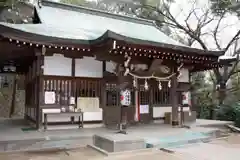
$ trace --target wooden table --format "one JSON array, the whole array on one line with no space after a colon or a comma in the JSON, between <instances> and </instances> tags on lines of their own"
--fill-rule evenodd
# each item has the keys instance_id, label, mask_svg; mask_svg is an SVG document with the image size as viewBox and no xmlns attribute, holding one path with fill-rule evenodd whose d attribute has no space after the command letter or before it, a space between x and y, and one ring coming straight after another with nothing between
<instances>
[{"instance_id":1,"label":"wooden table","mask_svg":"<svg viewBox=\"0 0 240 160\"><path fill-rule=\"evenodd\" d=\"M83 118L83 112L62 112L58 113L44 113L44 130L47 130L48 119L48 115L56 115L60 116L62 115L71 117L76 116L78 116L78 126L79 128L83 128L84 123Z\"/></svg>"}]
</instances>

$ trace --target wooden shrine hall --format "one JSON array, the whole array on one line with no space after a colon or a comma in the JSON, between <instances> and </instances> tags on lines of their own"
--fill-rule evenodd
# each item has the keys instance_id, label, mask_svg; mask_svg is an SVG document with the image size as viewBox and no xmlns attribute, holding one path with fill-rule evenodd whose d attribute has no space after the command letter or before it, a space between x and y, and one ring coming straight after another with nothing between
<instances>
[{"instance_id":1,"label":"wooden shrine hall","mask_svg":"<svg viewBox=\"0 0 240 160\"><path fill-rule=\"evenodd\" d=\"M181 94L186 93L189 105L183 109L187 112L191 112L190 97L190 73L207 70L219 67L218 61L218 57L222 55L222 52L211 51L207 52L202 50L186 46L172 39L159 30L152 21L138 18L134 18L76 6L42 0L37 3L32 5L34 15L38 20L31 24L16 24L4 22L0 22L0 49L1 61L0 65L4 68L10 64L16 68L15 73L25 75L25 90L26 94L25 107L25 117L35 123L37 128L41 128L44 121L44 113L59 113L58 115L49 117L48 123L67 123L70 119L60 113L65 112L72 112L83 111L83 123L88 122L95 123L99 122L103 123L107 126L111 126L119 123L121 113L120 100L120 91L128 88L131 92L131 106L123 108L127 114L127 120L130 125L138 122L149 123L156 119L163 119L167 112L171 113L171 120L170 124L175 125L179 124L178 112L183 100Z\"/></svg>"}]
</instances>

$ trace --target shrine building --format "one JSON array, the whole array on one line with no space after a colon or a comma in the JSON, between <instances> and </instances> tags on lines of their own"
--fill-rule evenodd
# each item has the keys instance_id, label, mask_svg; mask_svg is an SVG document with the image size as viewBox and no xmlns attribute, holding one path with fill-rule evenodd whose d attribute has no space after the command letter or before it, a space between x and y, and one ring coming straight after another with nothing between
<instances>
[{"instance_id":1,"label":"shrine building","mask_svg":"<svg viewBox=\"0 0 240 160\"><path fill-rule=\"evenodd\" d=\"M171 114L170 125L179 125L179 108L185 100L189 104L182 109L196 120L196 114L191 106L190 77L191 73L219 68L218 58L224 53L216 51L206 51L186 46L171 38L157 28L153 21L105 12L97 10L54 2L42 0L32 6L33 24L21 24L6 22L0 22L0 32L1 72L7 72L9 66L13 67L13 73L25 75L25 91L26 95L25 106L25 118L33 122L39 129L44 123L44 113L54 113L82 111L84 123L102 123L109 127L119 123L121 114L120 91L126 89L130 91L131 102L130 106L124 108L127 114L127 120L129 124L142 123L150 123L158 119L166 119L167 113ZM69 123L69 117L57 114L48 118L48 124Z\"/></svg>"}]
</instances>

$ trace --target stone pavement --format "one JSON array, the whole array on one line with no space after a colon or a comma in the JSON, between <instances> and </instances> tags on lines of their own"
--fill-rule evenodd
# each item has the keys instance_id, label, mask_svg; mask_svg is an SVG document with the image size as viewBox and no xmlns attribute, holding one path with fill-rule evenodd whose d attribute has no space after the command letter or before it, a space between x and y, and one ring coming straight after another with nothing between
<instances>
[{"instance_id":1,"label":"stone pavement","mask_svg":"<svg viewBox=\"0 0 240 160\"><path fill-rule=\"evenodd\" d=\"M101 127L90 128L76 129L69 129L61 130L54 128L58 130L52 130L44 132L45 131L27 131L24 132L20 129L23 127L29 127L24 121L19 119L13 120L8 120L3 123L0 120L0 152L5 151L27 150L30 149L53 148L53 147L58 148L69 148L85 146L88 144L92 144L92 136L95 134L110 134L115 135L116 130L112 130ZM145 139L150 137L157 138L169 136L176 136L183 133L190 131L197 132L211 132L217 129L215 128L198 127L198 125L203 124L207 125L208 123L215 124L219 124L218 121L213 121L197 120L197 122L191 129L179 128L173 128L169 125L162 124L161 122L159 123L140 125L132 126L127 129L128 134L126 135L129 137L136 137ZM221 122L220 124L223 125L230 122Z\"/></svg>"},{"instance_id":2,"label":"stone pavement","mask_svg":"<svg viewBox=\"0 0 240 160\"><path fill-rule=\"evenodd\" d=\"M212 142L206 143L201 143L190 145L184 147L172 149L178 154L187 155L194 155L194 156L202 159L203 160L235 160L239 158L240 144L240 135L232 135L226 138L222 138L217 140L213 140Z\"/></svg>"},{"instance_id":3,"label":"stone pavement","mask_svg":"<svg viewBox=\"0 0 240 160\"><path fill-rule=\"evenodd\" d=\"M91 148L87 147L82 147L77 149L71 150L50 150L42 152L43 151L30 152L8 153L4 153L0 154L0 159L7 160L67 160L77 160L81 159L88 160L147 160L145 159L154 160L217 160L233 160L238 159L239 155L240 145L240 135L231 135L230 137L221 139L215 140L209 143L198 143L198 144L182 146L181 148L174 148L175 153L169 153L154 149L147 149L142 151L122 152L108 156L104 155L97 151Z\"/></svg>"},{"instance_id":4,"label":"stone pavement","mask_svg":"<svg viewBox=\"0 0 240 160\"><path fill-rule=\"evenodd\" d=\"M147 160L145 159L157 160L161 159L162 160L183 160L182 158L184 158L184 160L191 160L193 159L185 159L188 158L187 156L170 154L171 153L167 153L157 150L148 150L141 153L140 152L136 153L135 152L131 153L114 155L108 156L103 155L100 153L96 151L89 148L81 148L76 150L70 151L55 151L47 152L39 153L41 152L29 153L24 153L4 154L0 154L0 159L9 160L61 160L77 160L81 159L86 160Z\"/></svg>"},{"instance_id":5,"label":"stone pavement","mask_svg":"<svg viewBox=\"0 0 240 160\"><path fill-rule=\"evenodd\" d=\"M63 139L69 137L82 137L91 136L97 133L111 133L116 131L117 130L113 130L107 129L103 127L95 127L95 125L87 125L85 126L90 128L76 129L71 129L67 128L70 126L66 125L65 124L65 129L61 129L64 127L57 128L59 127L52 127L56 129L54 130L50 130L45 132L43 131L32 131L24 132L20 129L24 127L29 127L24 120L20 119L6 120L5 121L0 119L0 142L3 141L25 140L34 139ZM139 134L144 135L146 135L146 133L152 133L152 131L160 135L167 135L171 132L173 133L175 132L187 130L183 128L173 128L169 125L164 125L161 121L153 124L139 125L128 128L128 132L132 134L139 135ZM194 130L209 130L209 128L219 128L219 126L223 126L227 124L232 124L232 122L223 121L207 120L197 120L195 124L192 124ZM212 127L215 126L217 127Z\"/></svg>"}]
</instances>

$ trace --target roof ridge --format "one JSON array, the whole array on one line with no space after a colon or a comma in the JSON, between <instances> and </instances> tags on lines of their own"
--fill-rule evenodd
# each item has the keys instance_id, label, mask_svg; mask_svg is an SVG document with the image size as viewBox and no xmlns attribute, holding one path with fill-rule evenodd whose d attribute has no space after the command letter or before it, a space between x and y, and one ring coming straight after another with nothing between
<instances>
[{"instance_id":1,"label":"roof ridge","mask_svg":"<svg viewBox=\"0 0 240 160\"><path fill-rule=\"evenodd\" d=\"M102 14L99 16L104 16L110 18L116 18L120 20L130 20L131 22L143 24L148 25L153 25L154 27L154 22L155 21L146 19L135 17L133 17L125 15L116 14L105 11L104 11L97 9L80 6L69 4L58 2L56 2L48 0L42 0L42 4L46 6L55 7L67 10L82 12L84 13L97 15Z\"/></svg>"}]
</instances>

